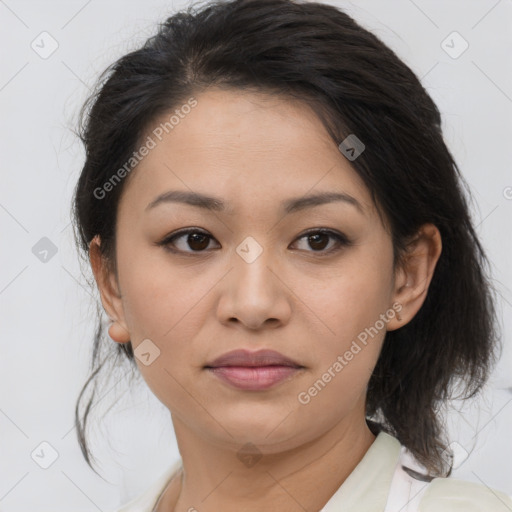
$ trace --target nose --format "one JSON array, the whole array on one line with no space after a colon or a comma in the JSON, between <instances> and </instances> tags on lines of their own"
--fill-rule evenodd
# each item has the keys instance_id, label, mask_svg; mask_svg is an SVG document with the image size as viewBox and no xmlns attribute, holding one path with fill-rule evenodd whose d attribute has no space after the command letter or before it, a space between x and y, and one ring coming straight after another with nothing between
<instances>
[{"instance_id":1,"label":"nose","mask_svg":"<svg viewBox=\"0 0 512 512\"><path fill-rule=\"evenodd\" d=\"M292 310L291 303L291 292L279 274L283 274L279 269L279 263L271 251L263 250L262 246L249 239L247 244L242 243L233 255L231 270L222 282L221 294L217 312L219 321L226 324L238 323L251 330L261 329L265 327L274 328L285 325L289 322Z\"/></svg>"}]
</instances>

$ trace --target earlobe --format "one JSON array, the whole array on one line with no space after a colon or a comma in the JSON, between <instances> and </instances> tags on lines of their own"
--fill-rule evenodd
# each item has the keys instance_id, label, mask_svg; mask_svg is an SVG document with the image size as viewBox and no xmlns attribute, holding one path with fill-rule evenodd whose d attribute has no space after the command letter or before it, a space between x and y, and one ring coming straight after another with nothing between
<instances>
[{"instance_id":1,"label":"earlobe","mask_svg":"<svg viewBox=\"0 0 512 512\"><path fill-rule=\"evenodd\" d=\"M126 343L130 341L130 335L128 331L121 325L117 321L113 321L109 327L108 332L109 335L112 340L119 343Z\"/></svg>"},{"instance_id":2,"label":"earlobe","mask_svg":"<svg viewBox=\"0 0 512 512\"><path fill-rule=\"evenodd\" d=\"M388 330L398 329L409 322L418 312L425 300L438 261L442 251L442 241L438 228L432 224L423 224L417 234L407 247L400 268L396 271L394 301L400 303L402 307L400 314L402 321L396 318L388 324Z\"/></svg>"},{"instance_id":3,"label":"earlobe","mask_svg":"<svg viewBox=\"0 0 512 512\"><path fill-rule=\"evenodd\" d=\"M113 323L109 327L108 331L111 339L122 344L130 341L130 335L128 330L124 323L124 316L121 296L118 291L115 278L108 268L107 263L101 253L100 246L101 241L99 235L96 235L89 244L89 255L91 266L100 294L102 304L105 311Z\"/></svg>"}]
</instances>

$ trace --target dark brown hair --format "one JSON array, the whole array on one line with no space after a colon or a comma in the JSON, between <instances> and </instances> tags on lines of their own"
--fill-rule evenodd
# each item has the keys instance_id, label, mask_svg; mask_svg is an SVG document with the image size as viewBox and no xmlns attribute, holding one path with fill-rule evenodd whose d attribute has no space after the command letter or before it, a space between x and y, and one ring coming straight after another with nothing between
<instances>
[{"instance_id":1,"label":"dark brown hair","mask_svg":"<svg viewBox=\"0 0 512 512\"><path fill-rule=\"evenodd\" d=\"M497 356L498 341L493 290L485 273L488 262L471 221L465 193L470 193L442 137L440 112L413 72L384 43L338 8L320 3L285 0L237 0L193 6L168 18L141 48L120 58L103 73L95 92L83 107L79 134L86 150L85 162L75 192L73 207L76 242L87 260L90 240L100 234L102 253L112 270L116 270L115 235L117 207L126 179L100 200L94 193L128 161L156 117L171 110L210 87L260 91L301 100L315 109L337 146L351 133L365 143L365 150L351 165L364 181L380 213L389 223L395 254L395 265L399 265L406 244L423 223L434 223L440 231L444 245L425 302L412 321L398 330L387 332L380 356L369 383L366 408L368 422L394 435L435 475L448 475L452 469L445 456L446 434L440 410L460 385L459 398L474 396L482 387ZM97 394L97 380L108 363L118 369L120 360L129 360L132 371L136 368L131 343L119 344L106 340L99 307L98 327L95 334L90 376L77 399L75 418L79 443L89 465L91 456L86 440L86 421ZM92 385L92 390L82 415L80 407Z\"/></svg>"}]
</instances>

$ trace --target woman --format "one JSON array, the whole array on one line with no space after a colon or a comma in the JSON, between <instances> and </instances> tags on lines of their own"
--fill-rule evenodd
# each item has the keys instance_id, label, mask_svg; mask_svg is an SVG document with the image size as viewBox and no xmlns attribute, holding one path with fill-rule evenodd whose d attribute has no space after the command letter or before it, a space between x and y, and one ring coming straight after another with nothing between
<instances>
[{"instance_id":1,"label":"woman","mask_svg":"<svg viewBox=\"0 0 512 512\"><path fill-rule=\"evenodd\" d=\"M153 486L121 511L379 511L512 511L512 499L483 485L451 479L451 451L439 412L458 384L469 398L482 388L497 357L493 293L483 269L486 259L473 227L456 165L442 138L440 112L410 69L383 43L340 10L327 5L286 0L239 0L217 3L170 17L143 47L121 58L108 70L98 90L85 107L81 134L87 157L75 192L74 211L79 246L89 258L103 306L112 321L108 332L117 352L137 368L156 397L170 410L181 457ZM76 419L83 455L90 462L84 431L91 398L82 418L78 410L85 390L105 366L98 358L103 334L99 325L93 353L94 370L77 402Z\"/></svg>"}]
</instances>

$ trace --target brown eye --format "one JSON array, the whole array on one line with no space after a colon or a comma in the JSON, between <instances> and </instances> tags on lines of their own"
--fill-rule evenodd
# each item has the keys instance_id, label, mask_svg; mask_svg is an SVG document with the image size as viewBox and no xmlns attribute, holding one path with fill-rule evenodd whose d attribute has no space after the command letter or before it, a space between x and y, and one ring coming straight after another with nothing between
<instances>
[{"instance_id":1,"label":"brown eye","mask_svg":"<svg viewBox=\"0 0 512 512\"><path fill-rule=\"evenodd\" d=\"M181 231L165 238L165 239L157 244L164 247L171 252L178 253L178 252L191 254L196 253L205 252L209 245L210 240L214 240L213 237L203 232L196 229L190 229Z\"/></svg>"},{"instance_id":2,"label":"brown eye","mask_svg":"<svg viewBox=\"0 0 512 512\"><path fill-rule=\"evenodd\" d=\"M346 236L340 233L329 230L317 230L307 233L296 240L306 240L307 247L304 249L308 252L318 252L324 254L328 254L332 252L335 252L344 246L349 246L351 243ZM332 245L329 249L325 249L328 247L331 240L334 240L334 248Z\"/></svg>"},{"instance_id":3,"label":"brown eye","mask_svg":"<svg viewBox=\"0 0 512 512\"><path fill-rule=\"evenodd\" d=\"M330 236L324 233L319 233L317 234L309 235L308 238L308 242L313 249L318 250L323 250L327 246L329 242Z\"/></svg>"},{"instance_id":4,"label":"brown eye","mask_svg":"<svg viewBox=\"0 0 512 512\"><path fill-rule=\"evenodd\" d=\"M210 237L201 233L189 233L186 242L190 247L196 251L201 251L207 248L209 243Z\"/></svg>"}]
</instances>

